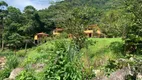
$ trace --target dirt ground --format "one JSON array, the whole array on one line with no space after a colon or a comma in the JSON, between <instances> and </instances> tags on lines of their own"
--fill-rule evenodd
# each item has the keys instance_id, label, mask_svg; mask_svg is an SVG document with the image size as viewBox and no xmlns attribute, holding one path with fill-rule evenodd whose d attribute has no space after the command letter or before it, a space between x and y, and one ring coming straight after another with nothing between
<instances>
[{"instance_id":1,"label":"dirt ground","mask_svg":"<svg viewBox=\"0 0 142 80\"><path fill-rule=\"evenodd\" d=\"M4 57L0 57L0 70L3 69L6 62L6 58Z\"/></svg>"}]
</instances>

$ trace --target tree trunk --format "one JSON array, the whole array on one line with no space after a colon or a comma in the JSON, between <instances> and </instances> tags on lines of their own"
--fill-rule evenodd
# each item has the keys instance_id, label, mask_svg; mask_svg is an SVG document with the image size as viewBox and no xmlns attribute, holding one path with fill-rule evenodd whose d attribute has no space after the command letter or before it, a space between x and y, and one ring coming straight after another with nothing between
<instances>
[{"instance_id":1,"label":"tree trunk","mask_svg":"<svg viewBox=\"0 0 142 80\"><path fill-rule=\"evenodd\" d=\"M4 49L4 42L2 38L2 52Z\"/></svg>"},{"instance_id":2,"label":"tree trunk","mask_svg":"<svg viewBox=\"0 0 142 80\"><path fill-rule=\"evenodd\" d=\"M1 46L3 52L4 47L3 34L4 30L3 21L3 17L1 17L2 23L2 28L1 41Z\"/></svg>"},{"instance_id":3,"label":"tree trunk","mask_svg":"<svg viewBox=\"0 0 142 80\"><path fill-rule=\"evenodd\" d=\"M27 47L28 43L26 41L25 48L25 55L27 52Z\"/></svg>"},{"instance_id":4,"label":"tree trunk","mask_svg":"<svg viewBox=\"0 0 142 80\"><path fill-rule=\"evenodd\" d=\"M3 52L4 46L3 36L3 32L4 32L2 29L1 40L1 48Z\"/></svg>"}]
</instances>

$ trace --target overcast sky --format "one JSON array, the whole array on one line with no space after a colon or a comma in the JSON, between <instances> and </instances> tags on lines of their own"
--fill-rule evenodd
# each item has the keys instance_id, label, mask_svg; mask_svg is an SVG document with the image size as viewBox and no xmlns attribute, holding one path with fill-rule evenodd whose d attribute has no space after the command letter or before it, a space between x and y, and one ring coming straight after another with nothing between
<instances>
[{"instance_id":1,"label":"overcast sky","mask_svg":"<svg viewBox=\"0 0 142 80\"><path fill-rule=\"evenodd\" d=\"M37 10L47 8L50 6L50 2L52 1L56 1L54 0L0 0L0 1L4 1L8 3L9 6L13 6L20 9L22 12L24 8L24 7L28 5L30 5L34 6Z\"/></svg>"}]
</instances>

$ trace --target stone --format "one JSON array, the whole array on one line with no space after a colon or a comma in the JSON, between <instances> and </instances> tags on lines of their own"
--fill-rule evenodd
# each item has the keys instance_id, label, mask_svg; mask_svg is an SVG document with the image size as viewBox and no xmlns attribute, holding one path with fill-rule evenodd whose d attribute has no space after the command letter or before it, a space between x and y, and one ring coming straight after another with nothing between
<instances>
[{"instance_id":1,"label":"stone","mask_svg":"<svg viewBox=\"0 0 142 80\"><path fill-rule=\"evenodd\" d=\"M132 71L128 68L123 68L121 69L120 69L116 71L111 74L108 80L125 80L125 77L129 75L132 75Z\"/></svg>"},{"instance_id":2,"label":"stone","mask_svg":"<svg viewBox=\"0 0 142 80\"><path fill-rule=\"evenodd\" d=\"M9 79L11 80L16 78L16 76L17 76L25 69L23 68L16 68L15 70L14 68L10 74Z\"/></svg>"},{"instance_id":3,"label":"stone","mask_svg":"<svg viewBox=\"0 0 142 80\"><path fill-rule=\"evenodd\" d=\"M41 72L43 69L45 65L44 63L36 63L38 64L34 64L33 63L32 68L35 69L35 72Z\"/></svg>"},{"instance_id":4,"label":"stone","mask_svg":"<svg viewBox=\"0 0 142 80\"><path fill-rule=\"evenodd\" d=\"M0 70L4 69L4 67L6 62L6 58L4 57L0 57Z\"/></svg>"},{"instance_id":5,"label":"stone","mask_svg":"<svg viewBox=\"0 0 142 80\"><path fill-rule=\"evenodd\" d=\"M142 74L140 73L138 73L137 78L137 80L142 80Z\"/></svg>"},{"instance_id":6,"label":"stone","mask_svg":"<svg viewBox=\"0 0 142 80\"><path fill-rule=\"evenodd\" d=\"M131 70L128 68L124 68L120 69L116 71L109 75L111 76L108 77L104 76L105 75L92 79L93 80L125 80L125 77L128 75L133 75Z\"/></svg>"}]
</instances>

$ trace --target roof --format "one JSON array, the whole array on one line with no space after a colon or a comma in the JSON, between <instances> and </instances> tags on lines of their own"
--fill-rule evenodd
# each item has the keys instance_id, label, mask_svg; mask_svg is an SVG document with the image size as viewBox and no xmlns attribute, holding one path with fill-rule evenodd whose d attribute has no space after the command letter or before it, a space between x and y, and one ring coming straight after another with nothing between
<instances>
[{"instance_id":1,"label":"roof","mask_svg":"<svg viewBox=\"0 0 142 80\"><path fill-rule=\"evenodd\" d=\"M44 35L46 36L50 35L42 32L40 33L35 34L38 35Z\"/></svg>"},{"instance_id":2,"label":"roof","mask_svg":"<svg viewBox=\"0 0 142 80\"><path fill-rule=\"evenodd\" d=\"M63 31L63 28L57 28L54 30L59 31Z\"/></svg>"},{"instance_id":3,"label":"roof","mask_svg":"<svg viewBox=\"0 0 142 80\"><path fill-rule=\"evenodd\" d=\"M93 33L93 30L85 30L84 33L89 34L89 33Z\"/></svg>"}]
</instances>

